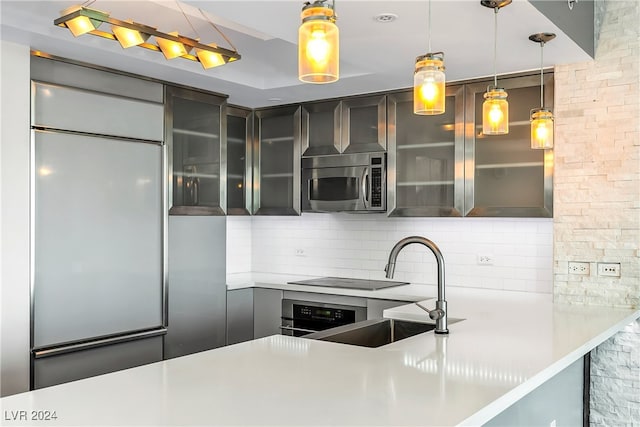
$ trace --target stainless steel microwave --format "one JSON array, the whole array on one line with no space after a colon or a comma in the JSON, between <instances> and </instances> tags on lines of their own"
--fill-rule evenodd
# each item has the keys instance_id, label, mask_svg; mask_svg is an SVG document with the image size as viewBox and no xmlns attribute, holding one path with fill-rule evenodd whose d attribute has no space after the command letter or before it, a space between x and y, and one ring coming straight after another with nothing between
<instances>
[{"instance_id":1,"label":"stainless steel microwave","mask_svg":"<svg viewBox=\"0 0 640 427\"><path fill-rule=\"evenodd\" d=\"M330 156L311 157L302 159L302 212L386 212L386 153L359 153Z\"/></svg>"}]
</instances>

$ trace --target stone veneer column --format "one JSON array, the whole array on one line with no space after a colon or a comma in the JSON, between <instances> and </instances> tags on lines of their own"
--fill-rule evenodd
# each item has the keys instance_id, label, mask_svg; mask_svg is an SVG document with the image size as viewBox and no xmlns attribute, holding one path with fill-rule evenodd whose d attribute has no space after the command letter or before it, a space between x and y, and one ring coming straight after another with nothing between
<instances>
[{"instance_id":1,"label":"stone veneer column","mask_svg":"<svg viewBox=\"0 0 640 427\"><path fill-rule=\"evenodd\" d=\"M557 66L555 72L555 101L556 131L554 189L554 299L559 302L625 307L638 307L640 303L640 15L640 2L636 0L609 0L598 3L596 21L601 25L595 60L582 63ZM640 425L640 322L636 321L596 349L592 355L591 396L591 425ZM621 278L597 277L597 262L620 262ZM590 274L584 276L568 274L568 261L590 262Z\"/></svg>"}]
</instances>

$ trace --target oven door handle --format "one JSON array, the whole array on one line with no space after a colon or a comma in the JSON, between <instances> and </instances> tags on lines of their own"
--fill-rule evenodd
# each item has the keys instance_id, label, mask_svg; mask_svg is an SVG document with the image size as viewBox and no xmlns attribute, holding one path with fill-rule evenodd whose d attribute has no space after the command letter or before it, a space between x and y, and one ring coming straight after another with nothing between
<instances>
[{"instance_id":1,"label":"oven door handle","mask_svg":"<svg viewBox=\"0 0 640 427\"><path fill-rule=\"evenodd\" d=\"M299 332L305 332L310 333L319 332L315 330L314 330L299 328L287 326L280 326L279 328L282 330L292 331Z\"/></svg>"},{"instance_id":2,"label":"oven door handle","mask_svg":"<svg viewBox=\"0 0 640 427\"><path fill-rule=\"evenodd\" d=\"M365 209L367 208L367 204L369 197L369 181L368 183L369 175L369 168L368 166L364 168L361 180L361 185L363 204Z\"/></svg>"}]
</instances>

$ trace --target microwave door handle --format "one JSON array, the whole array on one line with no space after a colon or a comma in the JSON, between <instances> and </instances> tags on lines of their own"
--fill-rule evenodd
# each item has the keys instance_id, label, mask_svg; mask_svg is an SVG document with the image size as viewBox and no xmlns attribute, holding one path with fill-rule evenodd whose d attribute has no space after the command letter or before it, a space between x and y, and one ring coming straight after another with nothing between
<instances>
[{"instance_id":1,"label":"microwave door handle","mask_svg":"<svg viewBox=\"0 0 640 427\"><path fill-rule=\"evenodd\" d=\"M369 167L365 167L363 171L362 180L361 187L362 185L363 202L365 210L367 208L367 204L369 197L368 192L369 194L368 176L369 178Z\"/></svg>"}]
</instances>

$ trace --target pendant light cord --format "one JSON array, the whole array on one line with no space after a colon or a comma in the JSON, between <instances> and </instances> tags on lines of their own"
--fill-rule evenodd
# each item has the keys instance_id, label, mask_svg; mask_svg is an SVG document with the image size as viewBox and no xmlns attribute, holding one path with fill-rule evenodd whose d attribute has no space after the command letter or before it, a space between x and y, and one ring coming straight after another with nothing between
<instances>
[{"instance_id":1,"label":"pendant light cord","mask_svg":"<svg viewBox=\"0 0 640 427\"><path fill-rule=\"evenodd\" d=\"M540 44L541 48L541 52L540 56L541 60L540 61L540 71L541 69L540 78L540 85L541 89L540 94L540 98L541 108L544 108L544 90L543 69L543 53L544 41L541 41Z\"/></svg>"},{"instance_id":2,"label":"pendant light cord","mask_svg":"<svg viewBox=\"0 0 640 427\"><path fill-rule=\"evenodd\" d=\"M431 0L429 0L428 3L428 52L432 52L431 43Z\"/></svg>"},{"instance_id":3,"label":"pendant light cord","mask_svg":"<svg viewBox=\"0 0 640 427\"><path fill-rule=\"evenodd\" d=\"M497 49L498 27L498 22L497 17L499 9L497 6L496 8L494 8L495 13L494 14L494 88L497 87Z\"/></svg>"}]
</instances>

